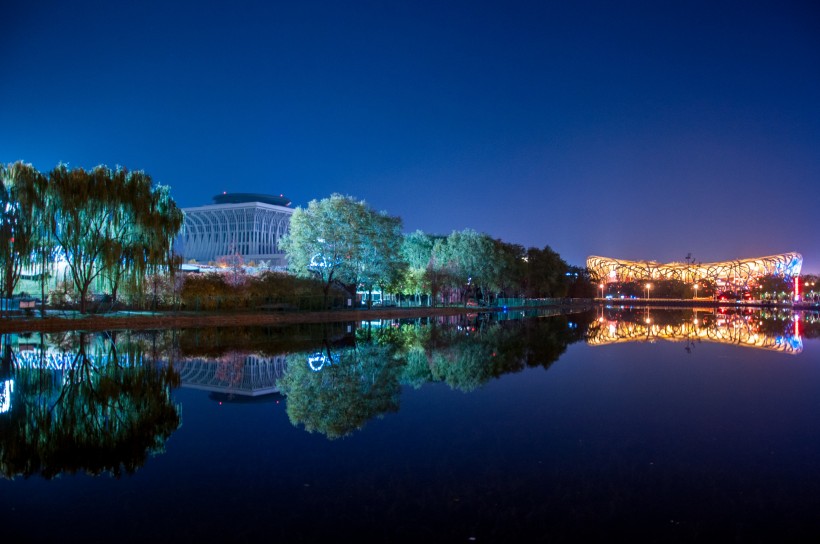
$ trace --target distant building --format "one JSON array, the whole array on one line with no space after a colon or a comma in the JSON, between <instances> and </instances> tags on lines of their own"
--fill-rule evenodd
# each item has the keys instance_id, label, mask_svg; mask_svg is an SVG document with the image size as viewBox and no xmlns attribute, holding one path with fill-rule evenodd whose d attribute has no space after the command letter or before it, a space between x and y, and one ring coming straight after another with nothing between
<instances>
[{"instance_id":1,"label":"distant building","mask_svg":"<svg viewBox=\"0 0 820 544\"><path fill-rule=\"evenodd\" d=\"M604 283L619 282L641 282L649 280L678 280L684 282L695 282L706 280L713 282L719 288L748 288L753 281L761 276L774 275L789 279L800 276L802 257L799 253L791 252L776 255L719 262L705 263L686 263L676 262L663 264L653 261L630 261L590 255L587 260L587 268Z\"/></svg>"},{"instance_id":2,"label":"distant building","mask_svg":"<svg viewBox=\"0 0 820 544\"><path fill-rule=\"evenodd\" d=\"M290 200L283 196L243 193L224 193L213 197L214 204L197 207L184 208L185 218L182 239L182 253L185 261L194 260L201 263L215 262L221 259L235 259L239 256L246 264L252 261L258 265L264 263L271 267L283 267L287 265L286 257L280 246L280 240L289 230L289 222L293 211Z\"/></svg>"}]
</instances>

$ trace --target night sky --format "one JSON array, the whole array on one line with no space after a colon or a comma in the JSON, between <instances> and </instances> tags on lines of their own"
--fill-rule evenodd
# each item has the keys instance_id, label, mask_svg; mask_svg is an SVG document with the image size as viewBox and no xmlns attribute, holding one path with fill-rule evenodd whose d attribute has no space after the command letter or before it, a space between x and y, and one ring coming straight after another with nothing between
<instances>
[{"instance_id":1,"label":"night sky","mask_svg":"<svg viewBox=\"0 0 820 544\"><path fill-rule=\"evenodd\" d=\"M366 200L373 207L403 218L405 230L445 234L468 227L523 246L551 246L571 264L582 265L590 254L637 260L683 261L688 253L701 262L796 251L804 254L804 272L820 272L820 5L815 2L466 2L240 2L47 2L6 0L0 9L0 162L27 161L45 173L62 161L72 167L121 166L145 171L167 186L181 207L203 205L221 191L283 193L297 205L338 192Z\"/></svg>"}]
</instances>

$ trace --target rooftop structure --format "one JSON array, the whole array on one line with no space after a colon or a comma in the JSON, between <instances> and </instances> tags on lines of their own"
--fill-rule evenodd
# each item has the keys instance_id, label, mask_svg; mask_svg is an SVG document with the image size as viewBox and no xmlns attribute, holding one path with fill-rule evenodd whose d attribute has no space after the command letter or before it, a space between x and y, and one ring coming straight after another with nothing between
<instances>
[{"instance_id":1,"label":"rooftop structure","mask_svg":"<svg viewBox=\"0 0 820 544\"><path fill-rule=\"evenodd\" d=\"M214 204L197 207L184 208L185 218L182 243L184 259L205 263L228 259L240 258L246 263L253 261L259 264L263 262L272 267L286 267L286 258L279 245L281 239L289 230L289 222L293 211L290 200L283 196L247 193L223 193L213 197Z\"/></svg>"}]
</instances>

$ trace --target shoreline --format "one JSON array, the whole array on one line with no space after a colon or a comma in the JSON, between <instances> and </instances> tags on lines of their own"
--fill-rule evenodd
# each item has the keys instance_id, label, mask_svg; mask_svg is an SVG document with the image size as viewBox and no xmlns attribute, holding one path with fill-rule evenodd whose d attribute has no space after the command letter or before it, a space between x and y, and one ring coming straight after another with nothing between
<instances>
[{"instance_id":1,"label":"shoreline","mask_svg":"<svg viewBox=\"0 0 820 544\"><path fill-rule=\"evenodd\" d=\"M310 323L359 321L377 319L393 319L470 314L510 311L530 311L550 308L554 309L580 311L600 306L609 307L708 308L725 307L820 311L820 305L813 303L779 304L755 302L720 302L709 300L652 299L596 299L553 304L507 307L428 307L363 309L302 312L199 313L183 312L164 312L152 313L136 312L131 315L93 314L66 316L16 316L0 320L0 334L43 332L126 330L143 330L173 328L265 326Z\"/></svg>"},{"instance_id":2,"label":"shoreline","mask_svg":"<svg viewBox=\"0 0 820 544\"><path fill-rule=\"evenodd\" d=\"M38 332L62 332L76 330L86 331L123 330L143 330L173 328L222 327L233 327L300 324L305 323L344 322L378 319L392 319L502 312L505 308L495 307L425 307L335 310L309 312L269 312L204 314L160 312L155 314L137 313L133 315L109 315L91 314L70 316L52 316L43 318L36 316L17 317L0 321L0 334L8 334ZM507 308L507 310L533 310L549 308L572 309L576 310L592 308L595 304L591 302L583 304L579 303Z\"/></svg>"}]
</instances>

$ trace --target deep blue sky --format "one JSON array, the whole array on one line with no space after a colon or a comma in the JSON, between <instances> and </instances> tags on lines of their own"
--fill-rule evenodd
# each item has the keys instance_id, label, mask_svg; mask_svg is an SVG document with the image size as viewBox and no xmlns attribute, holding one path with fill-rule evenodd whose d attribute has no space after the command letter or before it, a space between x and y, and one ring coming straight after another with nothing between
<instances>
[{"instance_id":1,"label":"deep blue sky","mask_svg":"<svg viewBox=\"0 0 820 544\"><path fill-rule=\"evenodd\" d=\"M552 246L570 263L582 265L589 254L635 259L682 260L690 252L699 262L793 251L804 253L804 271L820 272L820 9L815 2L421 2L83 2L3 2L0 43L0 162L27 161L46 172L62 161L72 166L120 165L145 171L170 187L180 206L203 205L220 191L284 193L297 205L338 192L364 199L375 208L403 217L405 229L444 234L468 227L526 246Z\"/></svg>"}]
</instances>

